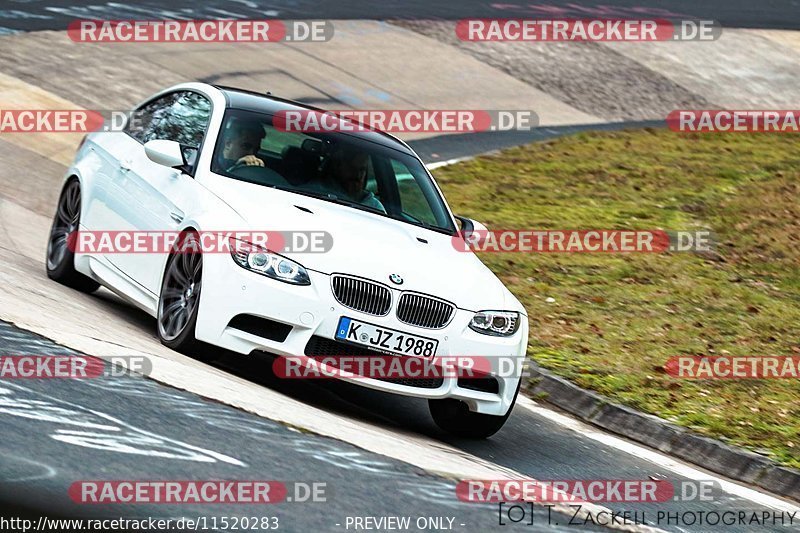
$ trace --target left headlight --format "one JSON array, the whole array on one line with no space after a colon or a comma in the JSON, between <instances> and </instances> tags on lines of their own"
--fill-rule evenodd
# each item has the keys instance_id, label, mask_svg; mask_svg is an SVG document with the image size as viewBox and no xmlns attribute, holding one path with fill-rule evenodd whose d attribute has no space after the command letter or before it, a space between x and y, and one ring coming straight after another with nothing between
<instances>
[{"instance_id":1,"label":"left headlight","mask_svg":"<svg viewBox=\"0 0 800 533\"><path fill-rule=\"evenodd\" d=\"M230 253L235 262L241 267L277 280L296 285L311 285L308 273L304 267L296 262L247 242L230 238Z\"/></svg>"},{"instance_id":2,"label":"left headlight","mask_svg":"<svg viewBox=\"0 0 800 533\"><path fill-rule=\"evenodd\" d=\"M474 315L469 324L470 329L482 334L505 337L513 335L517 331L519 324L519 313L507 311L481 311Z\"/></svg>"}]
</instances>

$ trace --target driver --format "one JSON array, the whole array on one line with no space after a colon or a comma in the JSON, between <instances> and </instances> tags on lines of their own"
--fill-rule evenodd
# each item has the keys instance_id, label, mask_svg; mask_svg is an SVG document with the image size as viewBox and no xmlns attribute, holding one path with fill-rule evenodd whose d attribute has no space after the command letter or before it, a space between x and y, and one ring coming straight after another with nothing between
<instances>
[{"instance_id":1,"label":"driver","mask_svg":"<svg viewBox=\"0 0 800 533\"><path fill-rule=\"evenodd\" d=\"M259 121L238 119L233 121L223 134L223 141L220 159L220 166L228 171L237 165L254 166L264 166L264 161L255 155L261 147L261 143L267 134Z\"/></svg>"},{"instance_id":2,"label":"driver","mask_svg":"<svg viewBox=\"0 0 800 533\"><path fill-rule=\"evenodd\" d=\"M365 206L374 208L386 213L386 209L377 197L370 191L366 190L366 179L368 171L369 157L367 153L348 147L344 147L340 145L331 156L329 171L325 185L332 192L339 194L343 193L346 198L359 203Z\"/></svg>"}]
</instances>

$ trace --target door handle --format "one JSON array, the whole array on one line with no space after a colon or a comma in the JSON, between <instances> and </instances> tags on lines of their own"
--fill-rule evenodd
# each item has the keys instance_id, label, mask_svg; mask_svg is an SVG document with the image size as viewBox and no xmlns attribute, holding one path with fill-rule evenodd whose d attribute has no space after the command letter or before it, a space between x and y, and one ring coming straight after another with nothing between
<instances>
[{"instance_id":1,"label":"door handle","mask_svg":"<svg viewBox=\"0 0 800 533\"><path fill-rule=\"evenodd\" d=\"M184 218L183 215L175 212L170 212L170 216L174 221L178 223L182 222L183 218Z\"/></svg>"},{"instance_id":2,"label":"door handle","mask_svg":"<svg viewBox=\"0 0 800 533\"><path fill-rule=\"evenodd\" d=\"M127 160L121 160L119 164L120 170L123 172L127 172L131 170L131 163L132 163L130 159L125 159Z\"/></svg>"}]
</instances>

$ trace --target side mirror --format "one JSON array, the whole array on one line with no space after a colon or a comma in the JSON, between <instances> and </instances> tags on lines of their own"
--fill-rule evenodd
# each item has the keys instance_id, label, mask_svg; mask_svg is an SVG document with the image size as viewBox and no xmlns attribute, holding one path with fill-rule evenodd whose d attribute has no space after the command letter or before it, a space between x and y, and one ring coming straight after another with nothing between
<instances>
[{"instance_id":1,"label":"side mirror","mask_svg":"<svg viewBox=\"0 0 800 533\"><path fill-rule=\"evenodd\" d=\"M471 246L480 246L485 243L488 237L489 230L486 226L479 222L469 218L460 216L454 217L460 222L461 226L460 233L463 239Z\"/></svg>"},{"instance_id":2,"label":"side mirror","mask_svg":"<svg viewBox=\"0 0 800 533\"><path fill-rule=\"evenodd\" d=\"M156 139L148 141L144 146L145 152L150 160L158 164L172 168L177 168L181 169L186 165L181 146L178 142L167 140Z\"/></svg>"}]
</instances>

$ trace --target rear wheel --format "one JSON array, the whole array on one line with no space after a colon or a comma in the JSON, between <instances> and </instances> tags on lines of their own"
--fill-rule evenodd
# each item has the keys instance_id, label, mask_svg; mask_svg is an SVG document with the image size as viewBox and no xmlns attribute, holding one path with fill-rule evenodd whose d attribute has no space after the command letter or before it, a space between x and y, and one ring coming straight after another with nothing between
<instances>
[{"instance_id":1,"label":"rear wheel","mask_svg":"<svg viewBox=\"0 0 800 533\"><path fill-rule=\"evenodd\" d=\"M470 411L466 403L455 399L429 399L429 409L436 425L441 429L453 435L467 438L482 439L490 437L501 429L511 415L521 384L521 380L506 414L501 416L489 415Z\"/></svg>"},{"instance_id":2,"label":"rear wheel","mask_svg":"<svg viewBox=\"0 0 800 533\"><path fill-rule=\"evenodd\" d=\"M83 292L91 293L101 285L94 280L76 271L74 267L74 254L70 247L70 236L79 229L81 205L81 193L79 180L74 178L66 183L59 198L56 211L49 235L46 258L46 268L48 277L60 283Z\"/></svg>"},{"instance_id":3,"label":"rear wheel","mask_svg":"<svg viewBox=\"0 0 800 533\"><path fill-rule=\"evenodd\" d=\"M183 235L179 242L180 250L173 251L168 259L162 283L157 315L158 335L163 344L179 352L195 355L203 349L204 345L197 341L194 334L197 318L202 281L202 258L199 239L196 233L190 232Z\"/></svg>"}]
</instances>

